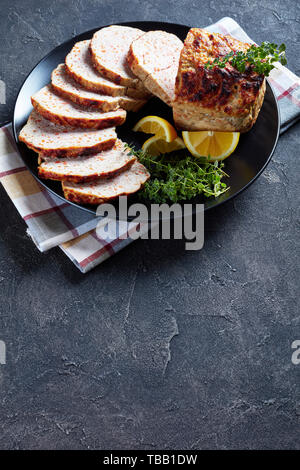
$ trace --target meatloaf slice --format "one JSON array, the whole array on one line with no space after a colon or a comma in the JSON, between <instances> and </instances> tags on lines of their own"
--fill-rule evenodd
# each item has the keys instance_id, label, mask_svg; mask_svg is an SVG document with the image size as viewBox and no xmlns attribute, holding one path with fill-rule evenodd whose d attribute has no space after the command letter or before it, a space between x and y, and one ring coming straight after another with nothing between
<instances>
[{"instance_id":1,"label":"meatloaf slice","mask_svg":"<svg viewBox=\"0 0 300 470\"><path fill-rule=\"evenodd\" d=\"M123 124L126 119L126 111L121 108L110 112L104 113L99 110L84 107L76 104L60 96L52 89L51 85L47 85L32 96L31 100L34 107L41 115L52 122L57 124L76 127L100 129L117 126Z\"/></svg>"},{"instance_id":2,"label":"meatloaf slice","mask_svg":"<svg viewBox=\"0 0 300 470\"><path fill-rule=\"evenodd\" d=\"M99 152L111 148L114 144L116 140L116 135L115 128L110 128L101 130L95 129L86 129L62 126L53 123L43 117L34 110L30 114L27 124L22 129L19 135L19 140L38 153L42 153L46 156L54 157L63 156L74 156Z\"/></svg>"},{"instance_id":3,"label":"meatloaf slice","mask_svg":"<svg viewBox=\"0 0 300 470\"><path fill-rule=\"evenodd\" d=\"M99 92L113 96L117 96L124 95L126 91L126 87L118 85L102 77L93 67L89 50L90 40L84 40L76 43L70 52L66 57L65 62L67 73L76 81L87 89L90 90Z\"/></svg>"},{"instance_id":4,"label":"meatloaf slice","mask_svg":"<svg viewBox=\"0 0 300 470\"><path fill-rule=\"evenodd\" d=\"M134 75L128 66L126 58L131 42L145 33L142 30L135 28L124 26L113 25L102 29L101 29L94 34L90 44L90 47L93 63L96 69L105 77L118 84L135 87L140 80Z\"/></svg>"},{"instance_id":5,"label":"meatloaf slice","mask_svg":"<svg viewBox=\"0 0 300 470\"><path fill-rule=\"evenodd\" d=\"M66 199L82 204L99 204L113 199L122 195L128 195L138 191L148 179L150 175L145 167L140 162L134 162L131 167L118 175L110 179L100 179L91 183L78 184L70 182L62 182L62 186Z\"/></svg>"},{"instance_id":6,"label":"meatloaf slice","mask_svg":"<svg viewBox=\"0 0 300 470\"><path fill-rule=\"evenodd\" d=\"M251 66L246 67L245 72L241 73L228 64L223 68L216 66L209 70L203 65L218 57L222 57L231 52L246 51L251 45L235 39L229 35L214 34L198 28L192 28L187 35L181 54L178 72L176 80L176 96L173 106L173 114L175 123L178 128L192 131L205 130L235 132L246 132L252 127L256 120L263 102L266 85L264 76L254 72Z\"/></svg>"},{"instance_id":7,"label":"meatloaf slice","mask_svg":"<svg viewBox=\"0 0 300 470\"><path fill-rule=\"evenodd\" d=\"M94 91L112 96L122 96L127 95L135 98L142 99L148 98L149 94L147 94L142 90L119 85L101 76L93 66L91 58L90 49L89 51L90 40L84 40L76 43L70 52L66 57L65 61L67 73L76 81L85 88L89 90Z\"/></svg>"},{"instance_id":8,"label":"meatloaf slice","mask_svg":"<svg viewBox=\"0 0 300 470\"><path fill-rule=\"evenodd\" d=\"M51 179L61 181L69 181L78 183L87 182L106 177L111 177L128 168L136 159L128 150L124 149L124 144L121 140L117 139L116 143L111 149L91 155L68 158L69 157L56 159L45 157L41 153L39 156L42 161L38 168L39 176L46 179Z\"/></svg>"},{"instance_id":9,"label":"meatloaf slice","mask_svg":"<svg viewBox=\"0 0 300 470\"><path fill-rule=\"evenodd\" d=\"M141 100L129 97L130 96L110 96L91 91L86 89L80 85L67 74L65 64L61 64L52 72L51 79L51 84L56 93L65 98L68 99L77 104L88 107L98 109L104 112L113 111L119 108L123 108L127 111L138 111L146 102L145 100Z\"/></svg>"},{"instance_id":10,"label":"meatloaf slice","mask_svg":"<svg viewBox=\"0 0 300 470\"><path fill-rule=\"evenodd\" d=\"M151 31L144 34L132 42L127 57L128 63L133 73L138 76L148 90L166 103L171 107L175 94L175 83L178 67L180 54L183 44L181 40L173 34L157 30L159 31Z\"/></svg>"}]
</instances>

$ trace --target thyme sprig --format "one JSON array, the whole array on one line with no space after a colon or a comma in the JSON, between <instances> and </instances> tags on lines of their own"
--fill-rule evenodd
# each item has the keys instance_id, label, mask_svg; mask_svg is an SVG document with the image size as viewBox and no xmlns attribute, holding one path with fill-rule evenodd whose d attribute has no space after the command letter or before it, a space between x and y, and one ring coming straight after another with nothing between
<instances>
[{"instance_id":1,"label":"thyme sprig","mask_svg":"<svg viewBox=\"0 0 300 470\"><path fill-rule=\"evenodd\" d=\"M131 153L136 156L141 163L149 170L151 177L145 184L143 189L139 194L141 198L157 203L162 203L170 201L175 203L182 200L190 200L201 194L207 197L218 197L230 188L225 183L221 181L224 176L228 176L223 170L224 162L208 162L206 158L195 158L189 155L185 156L170 154L161 155L157 157L152 156L142 150L135 150L134 148L127 146Z\"/></svg>"},{"instance_id":2,"label":"thyme sprig","mask_svg":"<svg viewBox=\"0 0 300 470\"><path fill-rule=\"evenodd\" d=\"M271 43L266 41L259 46L254 44L245 52L240 51L236 52L232 51L223 57L218 57L211 62L205 63L205 68L210 69L217 67L223 68L228 64L229 64L240 72L244 72L247 66L251 66L255 72L268 76L271 70L275 67L274 63L279 61L282 65L286 65L287 62L285 54L286 47L284 43L279 46L275 43Z\"/></svg>"}]
</instances>

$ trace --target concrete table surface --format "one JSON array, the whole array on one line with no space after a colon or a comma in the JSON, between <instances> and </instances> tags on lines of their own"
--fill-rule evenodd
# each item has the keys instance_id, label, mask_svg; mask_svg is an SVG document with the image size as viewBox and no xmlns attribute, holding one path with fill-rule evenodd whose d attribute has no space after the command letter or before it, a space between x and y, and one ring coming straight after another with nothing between
<instances>
[{"instance_id":1,"label":"concrete table surface","mask_svg":"<svg viewBox=\"0 0 300 470\"><path fill-rule=\"evenodd\" d=\"M5 341L7 350L6 365L0 365L0 449L15 449L163 449L300 448L299 421L300 411L299 392L300 366L292 363L292 341L299 339L299 225L297 219L299 200L299 123L281 137L271 163L255 184L233 201L206 216L206 245L200 252L185 252L182 241L138 241L88 274L83 276L58 248L42 255L25 234L25 225L0 186L0 340ZM175 0L31 1L2 0L0 37L1 77L7 85L7 105L0 105L1 122L11 117L17 91L32 67L55 46L72 36L97 26L131 20L157 20L182 23L201 27L231 15L258 42L265 40L286 43L289 68L299 75L299 4L296 0L206 1Z\"/></svg>"}]
</instances>

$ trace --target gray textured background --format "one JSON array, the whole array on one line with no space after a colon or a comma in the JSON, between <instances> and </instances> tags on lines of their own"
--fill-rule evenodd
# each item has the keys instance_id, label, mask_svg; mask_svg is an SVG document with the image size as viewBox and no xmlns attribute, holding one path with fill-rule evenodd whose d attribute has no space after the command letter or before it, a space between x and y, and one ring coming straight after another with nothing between
<instances>
[{"instance_id":1,"label":"gray textured background","mask_svg":"<svg viewBox=\"0 0 300 470\"><path fill-rule=\"evenodd\" d=\"M7 344L7 365L0 365L0 448L64 449L73 448L143 449L262 448L299 448L299 389L300 367L291 363L291 342L299 337L299 253L297 215L299 200L299 124L281 136L271 164L259 180L238 198L208 215L206 219L206 242L203 251L186 253L180 241L138 241L87 275L81 275L57 248L46 254L40 254L25 234L25 226L2 188L0 211L0 338ZM1 0L0 48L1 78L7 85L8 103L0 106L0 120L10 119L17 90L32 67L55 46L73 35L104 24L129 20L159 20L204 26L225 16L233 16L256 41L268 40L287 43L289 67L299 75L299 0L204 1L174 0L51 1Z\"/></svg>"}]
</instances>

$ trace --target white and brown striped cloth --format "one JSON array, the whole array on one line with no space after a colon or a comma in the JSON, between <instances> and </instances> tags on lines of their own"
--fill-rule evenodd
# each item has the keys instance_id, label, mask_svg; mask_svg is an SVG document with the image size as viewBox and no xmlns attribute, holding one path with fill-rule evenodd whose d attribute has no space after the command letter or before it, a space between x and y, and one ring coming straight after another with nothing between
<instances>
[{"instance_id":1,"label":"white and brown striped cloth","mask_svg":"<svg viewBox=\"0 0 300 470\"><path fill-rule=\"evenodd\" d=\"M30 236L40 251L44 252L55 246L59 246L70 259L84 274L126 246L133 241L127 233L127 222L119 222L118 238L111 237L106 240L100 239L96 232L96 227L99 219L91 214L75 207L52 194L39 184L24 165L15 145L10 124L0 128L0 180L8 195L27 225L27 231ZM281 132L283 132L300 118L300 79L286 68L280 65L270 73L269 81L274 89L279 105L281 117ZM252 42L243 30L233 19L226 17L206 29L224 34L229 34L243 41ZM123 239L125 233L127 238Z\"/></svg>"}]
</instances>

